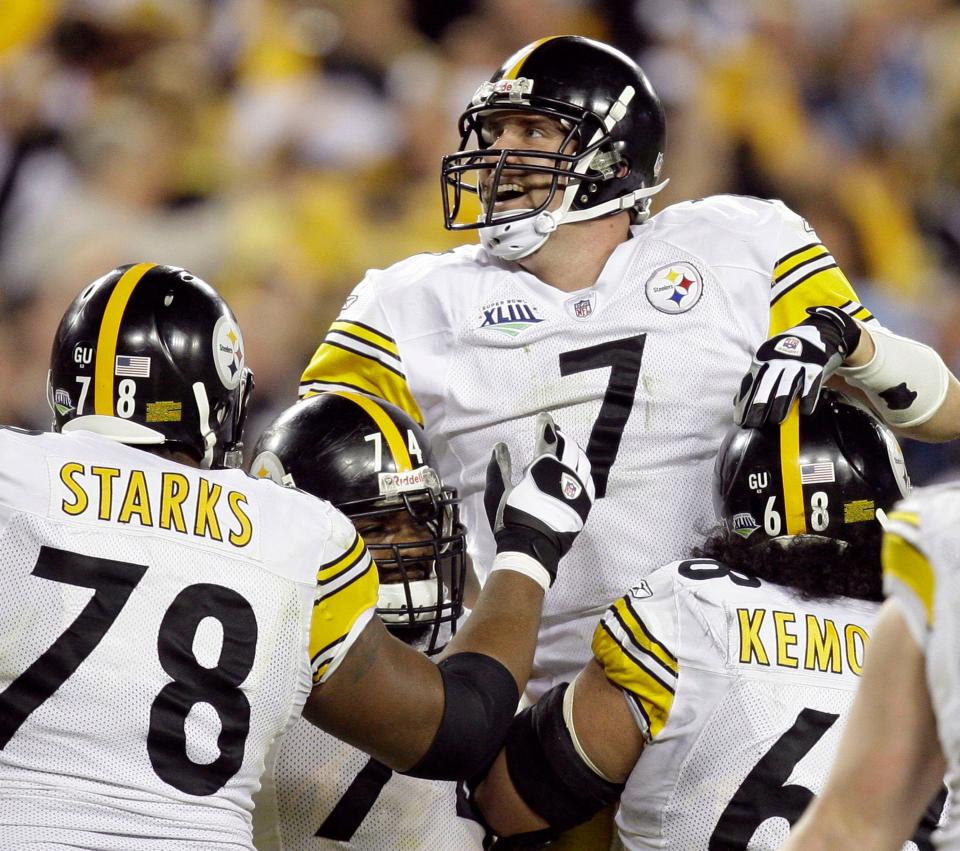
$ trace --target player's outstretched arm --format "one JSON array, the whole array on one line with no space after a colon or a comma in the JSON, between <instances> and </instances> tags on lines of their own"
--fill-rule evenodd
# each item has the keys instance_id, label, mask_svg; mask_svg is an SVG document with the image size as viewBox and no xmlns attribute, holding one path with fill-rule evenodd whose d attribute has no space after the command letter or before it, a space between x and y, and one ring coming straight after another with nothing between
<instances>
[{"instance_id":1,"label":"player's outstretched arm","mask_svg":"<svg viewBox=\"0 0 960 851\"><path fill-rule=\"evenodd\" d=\"M825 382L865 399L886 423L907 437L934 442L960 437L960 385L934 349L876 326L865 327L841 309L830 306L808 307L809 319L762 343L735 399L735 420L744 427L759 427L768 421L783 422L794 400L800 399L801 415L813 411Z\"/></svg>"},{"instance_id":2,"label":"player's outstretched arm","mask_svg":"<svg viewBox=\"0 0 960 851\"><path fill-rule=\"evenodd\" d=\"M564 684L548 691L535 705L524 710L512 722L506 744L482 782L474 789L474 802L493 832L502 837L547 830L563 831L585 821L617 799L644 746L644 738L632 716L622 691L608 680L599 661L591 660L570 686Z\"/></svg>"},{"instance_id":3,"label":"player's outstretched arm","mask_svg":"<svg viewBox=\"0 0 960 851\"><path fill-rule=\"evenodd\" d=\"M497 557L475 609L447 647L438 665L389 634L378 618L372 619L329 680L313 690L303 714L315 724L367 752L394 769L419 776L447 779L471 777L488 765L500 747L531 669L544 593L555 578L559 562L581 530L594 498L589 462L580 448L561 434L547 414L537 420L536 456L515 488L511 483L510 455L506 447L498 444L488 468L486 504L497 543Z\"/></svg>"},{"instance_id":4,"label":"player's outstretched arm","mask_svg":"<svg viewBox=\"0 0 960 851\"><path fill-rule=\"evenodd\" d=\"M945 764L937 737L936 723L925 679L924 657L895 601L886 602L871 637L861 681L824 793L816 798L792 832L782 851L834 851L839 848L856 848L865 851L897 851L912 834L943 779Z\"/></svg>"}]
</instances>

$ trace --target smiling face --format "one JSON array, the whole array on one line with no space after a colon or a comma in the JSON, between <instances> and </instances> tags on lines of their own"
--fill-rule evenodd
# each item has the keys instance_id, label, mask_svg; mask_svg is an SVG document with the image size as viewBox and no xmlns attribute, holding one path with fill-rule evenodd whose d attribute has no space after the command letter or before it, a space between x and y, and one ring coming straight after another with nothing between
<instances>
[{"instance_id":1,"label":"smiling face","mask_svg":"<svg viewBox=\"0 0 960 851\"><path fill-rule=\"evenodd\" d=\"M479 190L485 209L492 203L495 212L538 208L545 203L556 180L558 190L545 209L556 209L561 204L563 181L550 174L540 173L530 168L557 166L556 157L535 155L538 154L572 153L576 146L570 131L561 121L545 115L504 110L491 112L483 117L480 124L481 139L490 153L491 168L481 170ZM504 150L531 152L530 157L518 152L507 156L493 195L496 172L493 167L499 160Z\"/></svg>"}]
</instances>

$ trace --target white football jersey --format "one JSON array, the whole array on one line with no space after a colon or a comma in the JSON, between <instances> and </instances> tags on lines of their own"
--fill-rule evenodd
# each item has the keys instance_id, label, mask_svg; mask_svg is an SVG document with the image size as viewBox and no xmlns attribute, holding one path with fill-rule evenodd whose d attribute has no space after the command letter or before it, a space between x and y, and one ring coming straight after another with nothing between
<instances>
[{"instance_id":1,"label":"white football jersey","mask_svg":"<svg viewBox=\"0 0 960 851\"><path fill-rule=\"evenodd\" d=\"M208 471L191 468L92 434L40 434L0 428L0 720L0 849L79 847L105 849L251 849L251 808L270 746L298 716L313 684L329 677L371 616L377 599L377 572L361 539L343 514L309 495L237 471Z\"/></svg>"},{"instance_id":2,"label":"white football jersey","mask_svg":"<svg viewBox=\"0 0 960 851\"><path fill-rule=\"evenodd\" d=\"M824 787L859 680L866 644L880 604L845 597L827 601L802 600L788 588L741 575L709 559L693 559L659 568L608 609L595 633L592 647L609 680L620 688L647 743L627 782L616 819L622 844L630 851L661 849L777 849L811 800ZM928 848L935 817L931 815L921 828L920 848Z\"/></svg>"},{"instance_id":3,"label":"white football jersey","mask_svg":"<svg viewBox=\"0 0 960 851\"><path fill-rule=\"evenodd\" d=\"M302 395L333 389L360 390L399 405L424 424L443 481L459 489L474 564L490 566L495 550L481 500L492 445L505 441L518 459L531 456L536 413L545 410L588 452L599 498L547 599L534 671L533 695L574 675L585 664L592 629L606 605L633 581L688 549L715 520L711 497L712 467L723 433L732 424L733 400L757 347L769 336L807 319L806 306L831 303L866 322L874 321L809 225L779 202L728 195L673 205L631 231L632 237L616 248L593 287L569 294L540 281L515 263L497 260L478 245L411 257L387 269L371 271L349 297L302 377Z\"/></svg>"},{"instance_id":4,"label":"white football jersey","mask_svg":"<svg viewBox=\"0 0 960 851\"><path fill-rule=\"evenodd\" d=\"M347 847L361 851L448 851L481 851L485 832L478 822L457 816L456 783L431 781L398 775L369 756L301 719L279 741L274 768L264 777L263 786L254 803L254 843L258 851L330 851Z\"/></svg>"},{"instance_id":5,"label":"white football jersey","mask_svg":"<svg viewBox=\"0 0 960 851\"><path fill-rule=\"evenodd\" d=\"M947 764L949 810L942 831L936 836L938 848L960 848L960 671L956 668L960 654L960 501L960 484L952 484L916 490L889 513L890 527L885 535L883 551L884 587L887 595L897 601L913 635L926 657L926 679L937 722L938 735Z\"/></svg>"}]
</instances>

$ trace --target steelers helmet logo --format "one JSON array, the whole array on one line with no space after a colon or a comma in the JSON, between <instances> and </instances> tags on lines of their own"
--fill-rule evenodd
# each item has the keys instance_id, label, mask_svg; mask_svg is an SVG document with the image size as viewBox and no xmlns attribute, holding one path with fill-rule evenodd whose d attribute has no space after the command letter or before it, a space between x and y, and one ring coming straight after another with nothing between
<instances>
[{"instance_id":1,"label":"steelers helmet logo","mask_svg":"<svg viewBox=\"0 0 960 851\"><path fill-rule=\"evenodd\" d=\"M227 389L234 389L238 386L241 379L244 365L244 352L243 343L240 331L235 322L229 316L221 316L216 323L213 334L213 355L217 372L222 382Z\"/></svg>"},{"instance_id":2,"label":"steelers helmet logo","mask_svg":"<svg viewBox=\"0 0 960 851\"><path fill-rule=\"evenodd\" d=\"M250 467L250 474L258 478L268 478L280 485L291 486L295 485L292 475L286 472L281 460L273 451L265 450L256 456Z\"/></svg>"},{"instance_id":3,"label":"steelers helmet logo","mask_svg":"<svg viewBox=\"0 0 960 851\"><path fill-rule=\"evenodd\" d=\"M646 295L652 306L663 313L676 314L686 312L696 305L703 292L703 282L701 274L692 264L685 262L677 262L658 269L646 282Z\"/></svg>"}]
</instances>

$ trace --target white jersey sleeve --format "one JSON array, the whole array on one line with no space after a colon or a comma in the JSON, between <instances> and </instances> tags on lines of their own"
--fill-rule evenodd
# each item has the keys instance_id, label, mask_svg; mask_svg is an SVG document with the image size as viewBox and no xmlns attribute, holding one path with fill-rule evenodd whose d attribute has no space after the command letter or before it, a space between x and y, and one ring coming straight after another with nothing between
<instances>
[{"instance_id":1,"label":"white jersey sleeve","mask_svg":"<svg viewBox=\"0 0 960 851\"><path fill-rule=\"evenodd\" d=\"M314 683L323 683L332 675L375 612L379 586L376 566L363 540L351 522L339 511L331 510L331 532L325 544L320 568L317 574L318 588L311 621L310 653Z\"/></svg>"},{"instance_id":2,"label":"white jersey sleeve","mask_svg":"<svg viewBox=\"0 0 960 851\"><path fill-rule=\"evenodd\" d=\"M382 272L373 269L354 289L303 373L299 390L301 398L321 392L343 390L362 393L380 398L406 411L419 423L423 424L423 416L406 380L405 369L396 340L388 319L380 304L376 281Z\"/></svg>"},{"instance_id":3,"label":"white jersey sleeve","mask_svg":"<svg viewBox=\"0 0 960 851\"><path fill-rule=\"evenodd\" d=\"M645 738L650 742L662 731L668 720L677 686L679 667L676 651L679 635L676 600L673 585L673 574L666 570L656 571L611 606L604 615L594 634L592 648L594 656L601 665L608 680L622 690L632 713Z\"/></svg>"}]
</instances>

